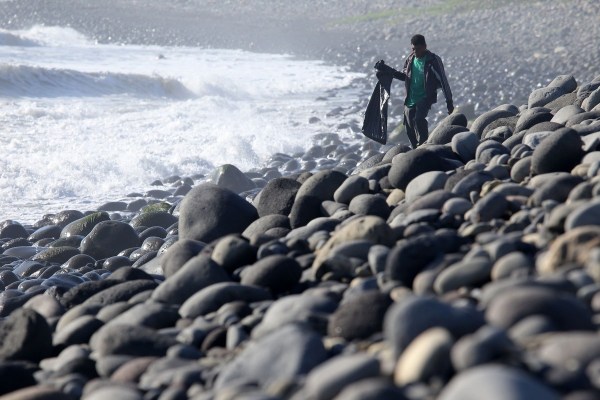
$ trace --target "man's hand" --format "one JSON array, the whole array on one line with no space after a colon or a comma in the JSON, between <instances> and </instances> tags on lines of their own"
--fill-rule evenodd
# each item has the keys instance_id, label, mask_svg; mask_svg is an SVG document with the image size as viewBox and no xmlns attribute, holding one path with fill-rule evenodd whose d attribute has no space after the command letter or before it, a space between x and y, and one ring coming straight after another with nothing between
<instances>
[{"instance_id":1,"label":"man's hand","mask_svg":"<svg viewBox=\"0 0 600 400\"><path fill-rule=\"evenodd\" d=\"M385 65L385 64L384 60L380 60L375 64L374 68L378 70L381 70L383 65Z\"/></svg>"},{"instance_id":2,"label":"man's hand","mask_svg":"<svg viewBox=\"0 0 600 400\"><path fill-rule=\"evenodd\" d=\"M447 105L448 115L452 114L454 110L454 107L452 103L447 103Z\"/></svg>"}]
</instances>

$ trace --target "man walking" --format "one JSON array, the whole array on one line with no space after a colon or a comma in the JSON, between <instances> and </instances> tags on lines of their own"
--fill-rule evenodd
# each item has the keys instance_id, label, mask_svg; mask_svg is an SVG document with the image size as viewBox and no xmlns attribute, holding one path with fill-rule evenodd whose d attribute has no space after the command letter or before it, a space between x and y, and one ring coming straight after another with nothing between
<instances>
[{"instance_id":1,"label":"man walking","mask_svg":"<svg viewBox=\"0 0 600 400\"><path fill-rule=\"evenodd\" d=\"M383 59L374 66L379 71L391 72L394 78L405 81L406 91L404 118L404 123L409 140L414 148L425 143L428 138L428 123L426 118L432 105L437 102L437 89L442 88L446 101L448 114L452 113L454 109L451 89L448 83L441 58L428 50L424 35L416 34L411 39L412 51L406 60L402 71L398 71L384 64Z\"/></svg>"}]
</instances>

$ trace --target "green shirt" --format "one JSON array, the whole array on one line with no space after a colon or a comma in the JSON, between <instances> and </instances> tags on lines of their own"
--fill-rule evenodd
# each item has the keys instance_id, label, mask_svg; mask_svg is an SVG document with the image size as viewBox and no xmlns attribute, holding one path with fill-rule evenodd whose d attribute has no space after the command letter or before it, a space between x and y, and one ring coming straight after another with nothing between
<instances>
[{"instance_id":1,"label":"green shirt","mask_svg":"<svg viewBox=\"0 0 600 400\"><path fill-rule=\"evenodd\" d=\"M421 100L426 97L425 82L424 71L425 64L427 60L427 55L423 56L425 57L420 58L414 57L411 68L412 68L410 86L410 91L407 96L406 105L408 107L413 107Z\"/></svg>"}]
</instances>

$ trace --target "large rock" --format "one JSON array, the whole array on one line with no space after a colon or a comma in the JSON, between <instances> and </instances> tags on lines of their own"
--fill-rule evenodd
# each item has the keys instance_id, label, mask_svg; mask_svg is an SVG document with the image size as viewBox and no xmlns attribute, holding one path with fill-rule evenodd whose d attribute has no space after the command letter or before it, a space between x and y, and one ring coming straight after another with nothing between
<instances>
[{"instance_id":1,"label":"large rock","mask_svg":"<svg viewBox=\"0 0 600 400\"><path fill-rule=\"evenodd\" d=\"M232 191L236 193L241 193L252 189L256 187L253 181L249 178L235 166L230 164L224 164L216 169L211 175L211 180L218 186Z\"/></svg>"},{"instance_id":2,"label":"large rock","mask_svg":"<svg viewBox=\"0 0 600 400\"><path fill-rule=\"evenodd\" d=\"M259 301L270 300L272 296L268 291L261 287L245 285L231 282L225 282L212 285L203 289L196 293L183 303L179 310L180 315L185 318L195 318L217 310L225 304L236 301L240 301L250 303Z\"/></svg>"},{"instance_id":3,"label":"large rock","mask_svg":"<svg viewBox=\"0 0 600 400\"><path fill-rule=\"evenodd\" d=\"M340 203L349 204L352 199L357 196L363 194L369 193L369 183L368 179L359 175L353 175L345 180L338 188L334 193L334 200Z\"/></svg>"},{"instance_id":4,"label":"large rock","mask_svg":"<svg viewBox=\"0 0 600 400\"><path fill-rule=\"evenodd\" d=\"M471 160L475 158L476 150L479 144L479 139L477 135L472 132L468 131L458 133L453 136L451 142L451 148L462 160L466 162Z\"/></svg>"},{"instance_id":5,"label":"large rock","mask_svg":"<svg viewBox=\"0 0 600 400\"><path fill-rule=\"evenodd\" d=\"M378 376L380 372L379 360L367 354L357 353L358 354L342 355L333 358L323 363L311 371L306 380L305 392L308 398L316 400L330 400L348 385L360 380Z\"/></svg>"},{"instance_id":6,"label":"large rock","mask_svg":"<svg viewBox=\"0 0 600 400\"><path fill-rule=\"evenodd\" d=\"M354 240L366 240L376 244L383 244L389 246L394 242L393 233L389 225L382 218L374 216L361 216L347 223L334 232L330 239L326 242L324 246L318 250L316 260L313 262L312 269L315 276L318 280L327 272L324 264L332 250L340 244Z\"/></svg>"},{"instance_id":7,"label":"large rock","mask_svg":"<svg viewBox=\"0 0 600 400\"><path fill-rule=\"evenodd\" d=\"M297 181L287 178L276 178L271 180L270 180L253 201L260 217L273 214L289 215L297 193L302 184Z\"/></svg>"},{"instance_id":8,"label":"large rock","mask_svg":"<svg viewBox=\"0 0 600 400\"><path fill-rule=\"evenodd\" d=\"M231 233L242 233L258 216L256 209L241 197L229 190L208 183L199 185L190 191L181 202L179 218L179 234L181 239L191 239L205 242L209 242Z\"/></svg>"},{"instance_id":9,"label":"large rock","mask_svg":"<svg viewBox=\"0 0 600 400\"><path fill-rule=\"evenodd\" d=\"M192 258L188 261L178 270L157 287L153 292L152 298L159 302L174 304L181 304L195 293L208 286L217 283L231 281L225 270L211 259L208 255L201 254Z\"/></svg>"},{"instance_id":10,"label":"large rock","mask_svg":"<svg viewBox=\"0 0 600 400\"><path fill-rule=\"evenodd\" d=\"M25 228L18 222L11 220L4 220L0 225L0 239L7 239L26 238L30 235Z\"/></svg>"},{"instance_id":11,"label":"large rock","mask_svg":"<svg viewBox=\"0 0 600 400\"><path fill-rule=\"evenodd\" d=\"M328 330L328 335L334 337L341 337L347 340L365 339L374 334L381 331L385 313L392 302L389 296L378 291L368 291L358 294L342 303L329 319Z\"/></svg>"},{"instance_id":12,"label":"large rock","mask_svg":"<svg viewBox=\"0 0 600 400\"><path fill-rule=\"evenodd\" d=\"M405 190L410 181L423 173L431 171L445 171L452 170L463 164L455 158L454 153L448 149L444 149L438 146L429 146L427 147L422 147L397 157L394 161L388 175L390 183L393 187Z\"/></svg>"},{"instance_id":13,"label":"large rock","mask_svg":"<svg viewBox=\"0 0 600 400\"><path fill-rule=\"evenodd\" d=\"M294 258L281 255L272 255L263 258L252 265L245 268L241 274L241 283L245 285L254 285L267 288L273 293L278 294L287 292L293 288L299 281L302 274L302 268Z\"/></svg>"},{"instance_id":14,"label":"large rock","mask_svg":"<svg viewBox=\"0 0 600 400\"><path fill-rule=\"evenodd\" d=\"M478 400L483 397L488 400L529 400L533 399L556 400L562 399L559 394L530 375L521 370L502 365L491 364L468 370L455 376L442 391L439 396L439 400Z\"/></svg>"},{"instance_id":15,"label":"large rock","mask_svg":"<svg viewBox=\"0 0 600 400\"><path fill-rule=\"evenodd\" d=\"M107 212L101 211L85 216L70 223L63 228L61 232L61 237L79 236L84 236L88 235L97 224L101 222L111 220Z\"/></svg>"},{"instance_id":16,"label":"large rock","mask_svg":"<svg viewBox=\"0 0 600 400\"><path fill-rule=\"evenodd\" d=\"M131 225L117 221L103 221L95 225L92 230L84 239L81 244L81 252L99 260L113 256L126 249L140 246L140 241L138 235Z\"/></svg>"},{"instance_id":17,"label":"large rock","mask_svg":"<svg viewBox=\"0 0 600 400\"><path fill-rule=\"evenodd\" d=\"M6 320L0 322L0 360L25 360L33 362L37 362L46 357L50 356L52 351L52 331L45 319L41 315L30 309L18 309L11 314Z\"/></svg>"},{"instance_id":18,"label":"large rock","mask_svg":"<svg viewBox=\"0 0 600 400\"><path fill-rule=\"evenodd\" d=\"M235 387L251 384L258 384L264 387L271 383L297 379L307 374L316 366L326 360L328 356L322 342L321 336L310 330L295 324L289 324L255 342L250 343L237 357L223 368L215 382L215 388L219 389Z\"/></svg>"},{"instance_id":19,"label":"large rock","mask_svg":"<svg viewBox=\"0 0 600 400\"><path fill-rule=\"evenodd\" d=\"M537 146L533 152L531 168L533 174L536 175L551 172L563 171L568 172L580 162L584 155L584 151L582 148L583 143L578 133L570 128L563 128L554 132Z\"/></svg>"},{"instance_id":20,"label":"large rock","mask_svg":"<svg viewBox=\"0 0 600 400\"><path fill-rule=\"evenodd\" d=\"M194 240L188 239L180 239L173 245L169 249L162 257L161 262L163 273L168 278L178 271L186 262L200 253L204 249L205 245L204 243Z\"/></svg>"},{"instance_id":21,"label":"large rock","mask_svg":"<svg viewBox=\"0 0 600 400\"><path fill-rule=\"evenodd\" d=\"M470 131L474 133L480 138L483 133L484 129L490 124L496 120L502 118L506 118L514 116L516 114L515 110L503 108L504 107L498 107L494 109L489 111L488 111L477 117L471 126Z\"/></svg>"},{"instance_id":22,"label":"large rock","mask_svg":"<svg viewBox=\"0 0 600 400\"><path fill-rule=\"evenodd\" d=\"M422 174L410 181L405 191L405 197L407 202L411 203L417 198L436 190L443 189L448 178L448 177L445 173L438 171L430 171Z\"/></svg>"},{"instance_id":23,"label":"large rock","mask_svg":"<svg viewBox=\"0 0 600 400\"><path fill-rule=\"evenodd\" d=\"M555 100L565 94L567 94L563 88L556 86L549 86L543 88L537 89L532 92L531 93L528 100L528 108L538 107L542 107Z\"/></svg>"},{"instance_id":24,"label":"large rock","mask_svg":"<svg viewBox=\"0 0 600 400\"><path fill-rule=\"evenodd\" d=\"M168 348L177 343L174 339L167 335L162 335L153 329L141 326L120 324L108 324L99 329L90 339L90 348L101 356L116 354L136 356L164 356Z\"/></svg>"},{"instance_id":25,"label":"large rock","mask_svg":"<svg viewBox=\"0 0 600 400\"><path fill-rule=\"evenodd\" d=\"M470 131L466 127L454 125L445 126L436 128L428 138L427 143L438 145L444 145L450 143L455 135L462 132L466 132Z\"/></svg>"},{"instance_id":26,"label":"large rock","mask_svg":"<svg viewBox=\"0 0 600 400\"><path fill-rule=\"evenodd\" d=\"M455 307L433 298L414 296L410 295L393 305L386 314L384 321L384 335L392 346L396 358L402 353L413 340L423 332L434 327L440 327L444 328L457 338L468 333L474 332L484 324L484 319L480 312L471 306Z\"/></svg>"},{"instance_id":27,"label":"large rock","mask_svg":"<svg viewBox=\"0 0 600 400\"><path fill-rule=\"evenodd\" d=\"M165 229L169 228L171 226L177 222L177 218L171 214L165 211L159 210L153 210L140 213L140 214L132 219L131 224L134 228L141 227L161 227Z\"/></svg>"},{"instance_id":28,"label":"large rock","mask_svg":"<svg viewBox=\"0 0 600 400\"><path fill-rule=\"evenodd\" d=\"M333 200L335 192L348 177L344 174L335 170L325 170L316 173L304 182L296 194L296 199L306 196L311 197L315 197L322 201L329 200Z\"/></svg>"},{"instance_id":29,"label":"large rock","mask_svg":"<svg viewBox=\"0 0 600 400\"><path fill-rule=\"evenodd\" d=\"M508 329L518 322L529 316L536 315L546 316L559 330L593 330L591 311L573 295L562 293L547 288L526 286L511 289L496 296L489 305L486 311L486 318L490 324L504 329Z\"/></svg>"}]
</instances>

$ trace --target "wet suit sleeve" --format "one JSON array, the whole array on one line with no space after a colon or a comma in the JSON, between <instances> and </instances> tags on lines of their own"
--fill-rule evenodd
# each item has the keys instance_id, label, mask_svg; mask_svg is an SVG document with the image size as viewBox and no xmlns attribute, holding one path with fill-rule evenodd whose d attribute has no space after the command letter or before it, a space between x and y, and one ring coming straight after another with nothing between
<instances>
[{"instance_id":1,"label":"wet suit sleeve","mask_svg":"<svg viewBox=\"0 0 600 400\"><path fill-rule=\"evenodd\" d=\"M453 108L453 98L452 94L446 75L442 61L439 56L435 55L433 63L433 70L435 73L436 77L440 83L440 85L444 94L449 111L450 111L450 108Z\"/></svg>"},{"instance_id":2,"label":"wet suit sleeve","mask_svg":"<svg viewBox=\"0 0 600 400\"><path fill-rule=\"evenodd\" d=\"M382 72L386 74L390 75L394 78L405 82L406 76L403 72L397 70L392 67L387 65L388 64L378 64L377 67L378 71Z\"/></svg>"}]
</instances>

